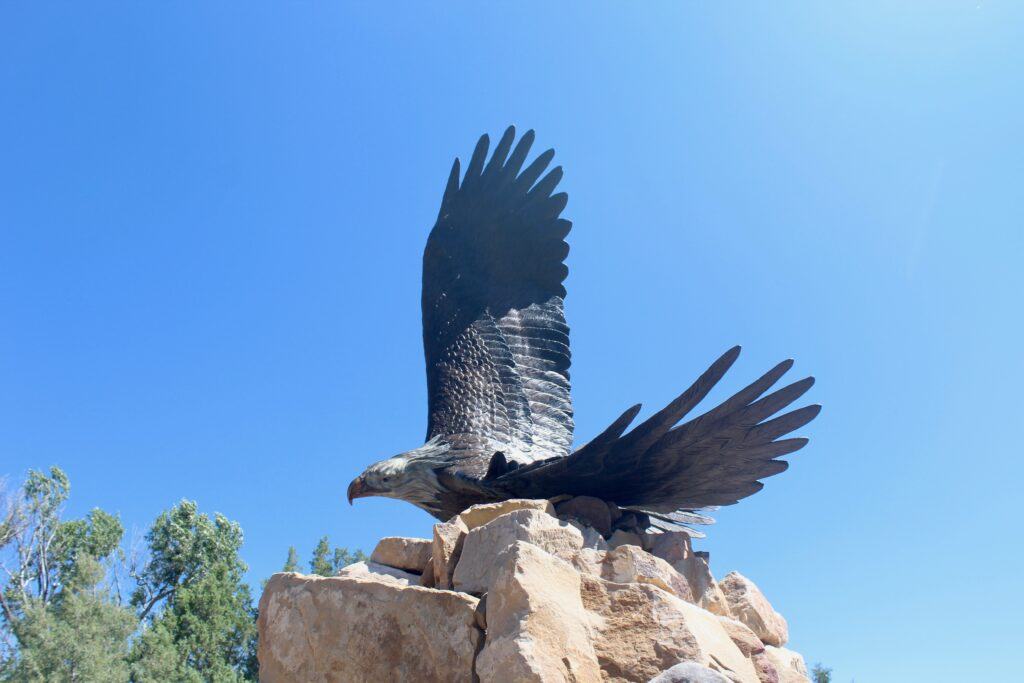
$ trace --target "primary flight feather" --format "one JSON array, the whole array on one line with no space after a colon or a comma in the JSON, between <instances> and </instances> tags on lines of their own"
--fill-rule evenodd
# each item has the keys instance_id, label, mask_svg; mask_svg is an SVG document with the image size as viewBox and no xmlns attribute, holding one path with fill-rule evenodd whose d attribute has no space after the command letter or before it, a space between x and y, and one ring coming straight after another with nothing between
<instances>
[{"instance_id":1,"label":"primary flight feather","mask_svg":"<svg viewBox=\"0 0 1024 683\"><path fill-rule=\"evenodd\" d=\"M526 164L535 136L530 130L515 142L515 129L508 127L488 160L489 136L482 135L462 176L456 158L423 257L422 312L428 395L427 441L423 446L371 465L350 484L347 497L384 496L407 500L444 521L473 504L516 498L550 498L563 495L593 496L648 516L654 526L666 529L711 521L698 510L731 504L762 489L760 480L786 470L788 462L776 459L804 447L806 438L780 438L809 423L821 409L814 405L778 415L811 388L814 378L806 378L767 394L793 364L786 360L712 410L681 424L683 419L709 392L739 356L739 346L729 350L672 403L626 433L641 406L633 406L588 444L572 452L573 418L569 377L570 358L569 331L563 311L570 222L560 217L569 197L554 191L563 174L560 166L547 171L555 152L548 150Z\"/></svg>"}]
</instances>

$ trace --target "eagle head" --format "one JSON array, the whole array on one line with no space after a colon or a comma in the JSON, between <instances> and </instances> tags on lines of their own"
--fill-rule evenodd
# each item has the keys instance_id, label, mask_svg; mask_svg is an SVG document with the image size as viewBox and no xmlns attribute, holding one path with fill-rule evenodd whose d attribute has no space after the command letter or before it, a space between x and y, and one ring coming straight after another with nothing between
<instances>
[{"instance_id":1,"label":"eagle head","mask_svg":"<svg viewBox=\"0 0 1024 683\"><path fill-rule=\"evenodd\" d=\"M439 449L428 443L422 447L378 462L369 467L348 485L347 496L350 504L357 498L375 496L391 497L415 503L422 503L435 500L440 488L435 471L439 465L444 465L437 458Z\"/></svg>"}]
</instances>

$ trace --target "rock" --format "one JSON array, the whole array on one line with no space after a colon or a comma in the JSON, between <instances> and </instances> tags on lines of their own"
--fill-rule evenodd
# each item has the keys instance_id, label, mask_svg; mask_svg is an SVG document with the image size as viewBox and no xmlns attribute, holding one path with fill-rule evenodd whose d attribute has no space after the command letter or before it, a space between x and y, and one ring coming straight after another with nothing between
<instances>
[{"instance_id":1,"label":"rock","mask_svg":"<svg viewBox=\"0 0 1024 683\"><path fill-rule=\"evenodd\" d=\"M806 665L801 654L783 648L768 645L765 649L765 653L778 674L778 683L808 683L809 679L807 673Z\"/></svg>"},{"instance_id":2,"label":"rock","mask_svg":"<svg viewBox=\"0 0 1024 683\"><path fill-rule=\"evenodd\" d=\"M626 511L626 512L619 510L619 516L615 521L613 525L613 529L633 530L637 528L638 524L638 518L634 513Z\"/></svg>"},{"instance_id":3,"label":"rock","mask_svg":"<svg viewBox=\"0 0 1024 683\"><path fill-rule=\"evenodd\" d=\"M720 623L743 654L749 658L754 668L760 683L779 683L778 674L765 653L765 646L755 634L745 625L734 619L726 617L719 617Z\"/></svg>"},{"instance_id":4,"label":"rock","mask_svg":"<svg viewBox=\"0 0 1024 683\"><path fill-rule=\"evenodd\" d=\"M570 562L577 571L599 578L602 578L603 563L606 555L605 552L591 548L584 547L581 551L571 558Z\"/></svg>"},{"instance_id":5,"label":"rock","mask_svg":"<svg viewBox=\"0 0 1024 683\"><path fill-rule=\"evenodd\" d=\"M399 537L385 537L380 540L372 553L370 558L373 562L420 574L431 559L432 555L432 542L426 539Z\"/></svg>"},{"instance_id":6,"label":"rock","mask_svg":"<svg viewBox=\"0 0 1024 683\"><path fill-rule=\"evenodd\" d=\"M672 565L674 569L685 577L689 586L695 603L707 610L722 616L732 616L725 596L721 591L711 572L705 555L693 551L690 537L685 532L667 532L658 535L650 541L651 553Z\"/></svg>"},{"instance_id":7,"label":"rock","mask_svg":"<svg viewBox=\"0 0 1024 683\"><path fill-rule=\"evenodd\" d=\"M348 565L340 570L337 575L347 577L377 579L403 586L419 584L420 576L392 567L370 561L368 562L359 562Z\"/></svg>"},{"instance_id":8,"label":"rock","mask_svg":"<svg viewBox=\"0 0 1024 683\"><path fill-rule=\"evenodd\" d=\"M608 540L608 547L613 549L623 545L633 545L642 548L643 541L637 533L630 531L626 531L622 529L616 529Z\"/></svg>"},{"instance_id":9,"label":"rock","mask_svg":"<svg viewBox=\"0 0 1024 683\"><path fill-rule=\"evenodd\" d=\"M569 524L579 530L583 537L584 548L589 548L604 551L608 549L608 545L603 536L594 529L588 526L586 526L575 520L570 520Z\"/></svg>"},{"instance_id":10,"label":"rock","mask_svg":"<svg viewBox=\"0 0 1024 683\"><path fill-rule=\"evenodd\" d=\"M767 652L762 652L751 656L751 661L754 667L760 683L780 683L780 677Z\"/></svg>"},{"instance_id":11,"label":"rock","mask_svg":"<svg viewBox=\"0 0 1024 683\"><path fill-rule=\"evenodd\" d=\"M681 661L694 662L721 672L729 678L742 683L757 683L758 679L753 666L736 646L714 615L649 584L620 584L582 574L581 585L584 608L593 615L592 622L594 648L606 682L647 681Z\"/></svg>"},{"instance_id":12,"label":"rock","mask_svg":"<svg viewBox=\"0 0 1024 683\"><path fill-rule=\"evenodd\" d=\"M788 626L784 618L776 612L754 583L737 572L732 572L725 577L719 585L726 598L732 615L751 629L764 644L780 647L788 641Z\"/></svg>"},{"instance_id":13,"label":"rock","mask_svg":"<svg viewBox=\"0 0 1024 683\"><path fill-rule=\"evenodd\" d=\"M479 595L487 591L496 569L494 559L505 549L517 541L526 541L555 556L570 562L583 548L583 538L581 533L569 524L536 509L518 509L471 530L466 537L453 577L453 586L457 590Z\"/></svg>"},{"instance_id":14,"label":"rock","mask_svg":"<svg viewBox=\"0 0 1024 683\"><path fill-rule=\"evenodd\" d=\"M594 529L604 537L609 536L612 531L611 527L612 521L608 505L603 500L588 496L577 496L557 505L555 511L559 518L566 519L575 519Z\"/></svg>"},{"instance_id":15,"label":"rock","mask_svg":"<svg viewBox=\"0 0 1024 683\"><path fill-rule=\"evenodd\" d=\"M765 651L765 646L755 634L752 630L742 623L734 619L726 617L719 617L719 621L727 633L743 654L748 657Z\"/></svg>"},{"instance_id":16,"label":"rock","mask_svg":"<svg viewBox=\"0 0 1024 683\"><path fill-rule=\"evenodd\" d=\"M433 561L431 559L426 565L422 574L419 579L419 585L429 588L435 588L436 584Z\"/></svg>"},{"instance_id":17,"label":"rock","mask_svg":"<svg viewBox=\"0 0 1024 683\"><path fill-rule=\"evenodd\" d=\"M711 669L692 662L684 662L674 666L651 679L649 683L730 683L729 679L717 672Z\"/></svg>"},{"instance_id":18,"label":"rock","mask_svg":"<svg viewBox=\"0 0 1024 683\"><path fill-rule=\"evenodd\" d=\"M582 683L601 681L601 674L592 644L581 599L579 574L567 563L526 542L516 541L502 551L493 562L494 568L486 606L487 635L485 644L477 659L476 670L482 683L503 683L507 681L571 681Z\"/></svg>"},{"instance_id":19,"label":"rock","mask_svg":"<svg viewBox=\"0 0 1024 683\"><path fill-rule=\"evenodd\" d=\"M648 535L648 542L649 552L673 565L693 555L691 538L683 532L676 531Z\"/></svg>"},{"instance_id":20,"label":"rock","mask_svg":"<svg viewBox=\"0 0 1024 683\"><path fill-rule=\"evenodd\" d=\"M496 518L515 511L523 509L537 510L555 517L555 509L549 500L521 499L510 499L496 503L475 505L462 512L458 517L466 526L470 530L488 523Z\"/></svg>"},{"instance_id":21,"label":"rock","mask_svg":"<svg viewBox=\"0 0 1024 683\"><path fill-rule=\"evenodd\" d=\"M437 588L447 590L452 588L452 578L468 529L459 517L455 517L451 521L433 525L432 559L434 579Z\"/></svg>"},{"instance_id":22,"label":"rock","mask_svg":"<svg viewBox=\"0 0 1024 683\"><path fill-rule=\"evenodd\" d=\"M285 573L275 574L266 585L258 609L260 681L270 683L301 681L341 682L356 681L390 681L414 683L425 681L474 681L473 659L483 635L473 622L477 600L471 596L413 586L404 587L378 577L317 577Z\"/></svg>"},{"instance_id":23,"label":"rock","mask_svg":"<svg viewBox=\"0 0 1024 683\"><path fill-rule=\"evenodd\" d=\"M665 590L688 602L694 602L688 583L672 566L665 561L646 552L634 545L622 545L608 552L604 558L602 572L603 578L620 583L649 583Z\"/></svg>"}]
</instances>

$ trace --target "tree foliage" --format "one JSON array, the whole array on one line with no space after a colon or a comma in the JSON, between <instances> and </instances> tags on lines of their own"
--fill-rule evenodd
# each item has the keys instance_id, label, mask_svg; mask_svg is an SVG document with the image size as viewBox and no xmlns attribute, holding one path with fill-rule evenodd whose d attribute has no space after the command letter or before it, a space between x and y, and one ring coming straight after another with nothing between
<instances>
[{"instance_id":1,"label":"tree foliage","mask_svg":"<svg viewBox=\"0 0 1024 683\"><path fill-rule=\"evenodd\" d=\"M68 476L56 466L45 473L31 470L19 491L0 496L0 681L36 682L229 683L257 680L255 608L249 586L243 581L247 568L240 555L244 535L239 525L222 515L201 513L196 502L184 500L159 515L145 535L145 551L136 557L122 550L124 530L119 518L96 508L78 520L62 518L71 489ZM310 565L313 574L332 575L349 563L367 559L363 552L333 547L326 536L315 547ZM299 556L290 546L283 571L298 571ZM122 600L122 582L129 597Z\"/></svg>"},{"instance_id":2,"label":"tree foliage","mask_svg":"<svg viewBox=\"0 0 1024 683\"><path fill-rule=\"evenodd\" d=\"M343 567L356 562L365 561L369 558L359 549L351 553L347 547L335 547L332 552L328 537L324 536L318 542L314 549L310 565L311 574L325 576L334 576Z\"/></svg>"},{"instance_id":3,"label":"tree foliage","mask_svg":"<svg viewBox=\"0 0 1024 683\"><path fill-rule=\"evenodd\" d=\"M832 678L832 669L825 667L820 663L816 663L813 667L811 672L811 676L813 683L830 683Z\"/></svg>"},{"instance_id":4,"label":"tree foliage","mask_svg":"<svg viewBox=\"0 0 1024 683\"><path fill-rule=\"evenodd\" d=\"M57 467L46 473L31 471L18 494L4 497L5 506L0 528L0 558L4 572L0 593L0 681L211 681L215 683L256 680L254 615L251 592L243 580L246 567L239 555L243 537L239 526L222 515L206 516L193 501L183 501L160 515L146 534L146 554L129 562L120 548L124 530L118 518L96 508L82 519L62 520L63 507L70 493L70 479ZM122 602L118 577L124 572L135 586L126 605Z\"/></svg>"}]
</instances>

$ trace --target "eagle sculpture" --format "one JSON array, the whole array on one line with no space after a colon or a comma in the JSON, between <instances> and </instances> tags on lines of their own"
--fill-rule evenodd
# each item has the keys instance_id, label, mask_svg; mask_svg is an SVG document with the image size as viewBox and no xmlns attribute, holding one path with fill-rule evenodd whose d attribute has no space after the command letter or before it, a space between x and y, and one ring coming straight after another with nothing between
<instances>
[{"instance_id":1,"label":"eagle sculpture","mask_svg":"<svg viewBox=\"0 0 1024 683\"><path fill-rule=\"evenodd\" d=\"M815 404L776 416L813 386L810 377L766 394L793 364L787 359L704 415L679 423L710 391L740 355L738 346L727 351L673 402L627 432L641 405L634 405L589 443L572 451L574 422L569 380L570 356L569 331L563 312L570 221L560 217L568 195L554 192L563 174L559 166L543 175L555 153L548 149L523 169L535 136L531 129L513 147L515 129L508 127L488 160L489 136L481 136L463 176L456 158L423 256L422 317L428 393L428 425L425 445L371 465L348 486L348 499L377 495L406 500L445 521L471 505L513 498L595 497L639 514L657 529L677 529L713 521L698 511L734 503L764 488L760 480L784 471L789 463L778 459L805 446L807 438L781 438L811 421L821 409Z\"/></svg>"}]
</instances>

